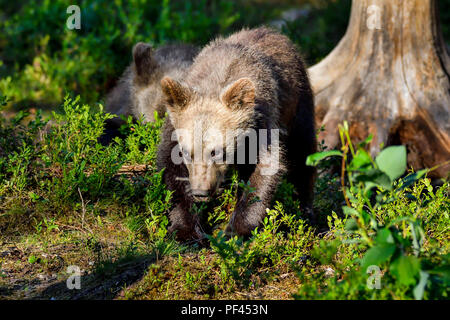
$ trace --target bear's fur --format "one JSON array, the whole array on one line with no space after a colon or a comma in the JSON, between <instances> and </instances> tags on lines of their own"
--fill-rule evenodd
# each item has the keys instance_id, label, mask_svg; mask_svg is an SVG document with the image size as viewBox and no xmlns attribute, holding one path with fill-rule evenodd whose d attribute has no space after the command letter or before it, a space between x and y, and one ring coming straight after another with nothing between
<instances>
[{"instance_id":1,"label":"bear's fur","mask_svg":"<svg viewBox=\"0 0 450 320\"><path fill-rule=\"evenodd\" d=\"M313 95L305 66L297 50L288 38L271 29L261 28L240 31L226 38L219 38L213 41L200 52L185 77L179 81L168 76L162 79L161 84L164 92L169 116L164 126L157 161L158 169L165 169L164 176L168 189L173 190L177 205L169 214L171 222L170 232L176 231L178 240L189 240L203 237L198 217L189 212L195 201L204 201L219 188L230 165L217 163L219 158L236 155L235 141L242 143L245 136L238 134L222 141L223 154L213 151L219 140L214 142L215 137L208 133L212 129L222 133L230 129L280 129L280 145L278 150L269 138L269 152L259 154L257 164L248 163L235 165L242 180L249 181L254 193L241 192L234 212L227 228L227 233L248 236L254 228L260 226L283 173L288 172L287 178L294 184L303 210L313 218L312 210L314 169L305 165L306 157L316 151ZM280 156L280 165L273 175L262 175L264 159L278 152ZM194 129L200 127L203 142L198 154L194 152ZM178 150L184 161L178 165L172 160ZM183 129L188 133L180 136L178 129ZM211 155L209 160L202 159Z\"/></svg>"},{"instance_id":2,"label":"bear's fur","mask_svg":"<svg viewBox=\"0 0 450 320\"><path fill-rule=\"evenodd\" d=\"M117 84L106 97L105 106L105 112L111 113L119 116L107 121L105 128L105 134L102 138L103 142L107 143L118 133L118 129L123 123L120 116L132 116L137 119L144 115L144 121L153 121L155 110L161 118L166 112L163 102L161 104L162 94L160 82L164 76L169 76L175 79L182 79L185 75L187 70L191 65L199 50L197 47L185 44L176 44L166 45L153 50L149 44L140 42L135 45L132 52L133 61L129 67L127 67Z\"/></svg>"}]
</instances>

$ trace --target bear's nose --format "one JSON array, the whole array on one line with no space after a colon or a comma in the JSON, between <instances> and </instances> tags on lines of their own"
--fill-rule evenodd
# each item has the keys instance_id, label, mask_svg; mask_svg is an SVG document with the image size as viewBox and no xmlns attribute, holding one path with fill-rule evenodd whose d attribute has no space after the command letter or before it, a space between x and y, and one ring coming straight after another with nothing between
<instances>
[{"instance_id":1,"label":"bear's nose","mask_svg":"<svg viewBox=\"0 0 450 320\"><path fill-rule=\"evenodd\" d=\"M192 189L192 192L194 196L205 197L209 196L209 191L207 190L194 189L193 191Z\"/></svg>"},{"instance_id":2,"label":"bear's nose","mask_svg":"<svg viewBox=\"0 0 450 320\"><path fill-rule=\"evenodd\" d=\"M207 200L209 196L209 191L207 190L195 189L193 190L192 191L192 195L194 196L195 200L201 201L205 201Z\"/></svg>"}]
</instances>

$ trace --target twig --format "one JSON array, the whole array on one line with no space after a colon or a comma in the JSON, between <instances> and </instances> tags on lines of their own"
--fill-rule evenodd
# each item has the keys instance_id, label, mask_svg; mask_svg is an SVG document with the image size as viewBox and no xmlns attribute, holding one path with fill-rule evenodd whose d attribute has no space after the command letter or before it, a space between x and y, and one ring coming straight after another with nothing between
<instances>
[{"instance_id":1,"label":"twig","mask_svg":"<svg viewBox=\"0 0 450 320\"><path fill-rule=\"evenodd\" d=\"M84 200L81 193L79 186L78 188L78 192L80 196L82 205L82 229L84 229L84 225L85 219L86 209L85 205ZM86 203L89 203L89 199L88 202Z\"/></svg>"},{"instance_id":2,"label":"twig","mask_svg":"<svg viewBox=\"0 0 450 320\"><path fill-rule=\"evenodd\" d=\"M60 222L55 222L55 224L57 224L59 226L71 229L74 229L80 231L84 233L86 233L86 231L84 229L74 226L67 225L59 223Z\"/></svg>"},{"instance_id":3,"label":"twig","mask_svg":"<svg viewBox=\"0 0 450 320\"><path fill-rule=\"evenodd\" d=\"M118 170L118 174L126 174L128 175L138 173L144 173L148 171L148 165L144 164L145 165L124 165Z\"/></svg>"},{"instance_id":4,"label":"twig","mask_svg":"<svg viewBox=\"0 0 450 320\"><path fill-rule=\"evenodd\" d=\"M287 293L290 293L288 290L281 288L270 285L268 285L265 287L272 289L283 291Z\"/></svg>"},{"instance_id":5,"label":"twig","mask_svg":"<svg viewBox=\"0 0 450 320\"><path fill-rule=\"evenodd\" d=\"M123 175L121 174L130 175L143 174L148 171L150 169L149 165L145 164L141 165L124 165L117 170L116 176ZM58 176L62 174L61 170L62 169L58 168L51 167L46 170L48 171L52 174L58 175ZM88 176L90 176L93 172L92 168L88 170L85 170L84 173ZM70 169L71 165L66 166Z\"/></svg>"}]
</instances>

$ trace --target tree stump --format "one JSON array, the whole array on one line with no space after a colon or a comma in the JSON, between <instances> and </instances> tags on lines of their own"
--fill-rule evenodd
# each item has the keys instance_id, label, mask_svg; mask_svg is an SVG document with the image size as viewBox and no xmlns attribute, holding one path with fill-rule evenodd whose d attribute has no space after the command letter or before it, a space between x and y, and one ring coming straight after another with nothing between
<instances>
[{"instance_id":1,"label":"tree stump","mask_svg":"<svg viewBox=\"0 0 450 320\"><path fill-rule=\"evenodd\" d=\"M316 98L316 118L318 124L325 126L325 131L318 136L330 148L339 147L338 124L347 119L352 138L358 141L365 139L370 133L374 136L369 150L374 154L378 152L381 144L388 145L406 145L408 150L408 164L415 169L430 168L450 160L450 61L440 29L436 0L353 0L350 22L345 35L336 48L322 61L309 70ZM446 177L450 171L450 165L445 165L430 173L431 177Z\"/></svg>"}]
</instances>

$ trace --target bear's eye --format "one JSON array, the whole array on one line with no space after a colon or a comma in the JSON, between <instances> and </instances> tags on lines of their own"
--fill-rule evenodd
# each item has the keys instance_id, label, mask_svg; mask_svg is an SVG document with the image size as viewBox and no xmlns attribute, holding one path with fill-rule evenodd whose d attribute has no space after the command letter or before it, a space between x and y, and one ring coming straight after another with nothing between
<instances>
[{"instance_id":1,"label":"bear's eye","mask_svg":"<svg viewBox=\"0 0 450 320\"><path fill-rule=\"evenodd\" d=\"M179 156L182 157L189 158L190 155L189 154L185 149L181 148L180 147Z\"/></svg>"},{"instance_id":2,"label":"bear's eye","mask_svg":"<svg viewBox=\"0 0 450 320\"><path fill-rule=\"evenodd\" d=\"M211 157L215 157L216 153L214 149L212 152L211 150Z\"/></svg>"}]
</instances>

